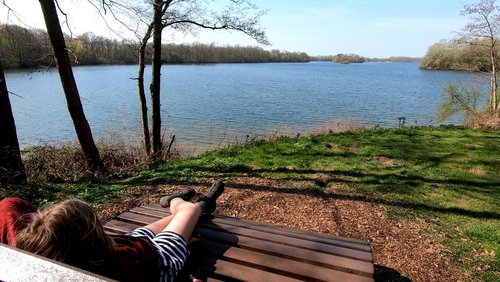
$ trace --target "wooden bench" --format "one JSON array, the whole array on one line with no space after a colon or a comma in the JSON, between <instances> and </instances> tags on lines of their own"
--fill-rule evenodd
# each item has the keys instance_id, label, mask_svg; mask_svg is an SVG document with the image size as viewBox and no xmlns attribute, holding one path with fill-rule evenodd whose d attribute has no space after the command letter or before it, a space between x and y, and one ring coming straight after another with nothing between
<instances>
[{"instance_id":1,"label":"wooden bench","mask_svg":"<svg viewBox=\"0 0 500 282\"><path fill-rule=\"evenodd\" d=\"M367 242L355 239L298 230L217 215L213 219L200 222L195 230L193 238L189 243L190 249L190 254L186 268L192 273L201 273L210 281L352 281L373 281L374 267L372 260L371 248ZM105 224L106 231L110 234L122 234L155 221L170 214L168 210L158 205L144 205L123 213Z\"/></svg>"}]
</instances>

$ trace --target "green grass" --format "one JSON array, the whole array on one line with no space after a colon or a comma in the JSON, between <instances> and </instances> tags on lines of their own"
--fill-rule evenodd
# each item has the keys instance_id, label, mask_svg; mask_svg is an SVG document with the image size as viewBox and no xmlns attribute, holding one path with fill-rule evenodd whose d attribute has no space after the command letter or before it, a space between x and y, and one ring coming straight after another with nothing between
<instances>
[{"instance_id":1,"label":"green grass","mask_svg":"<svg viewBox=\"0 0 500 282\"><path fill-rule=\"evenodd\" d=\"M104 203L123 193L128 193L145 185L207 177L229 178L246 175L276 179L301 180L315 180L318 174L328 175L331 183L340 183L361 195L360 200L377 202L389 207L388 215L392 217L421 218L429 222L419 231L431 234L450 251L457 265L472 273L475 278L486 281L500 281L500 131L490 130L472 130L456 127L440 127L436 128L410 128L379 130L368 130L299 138L280 137L268 142L260 141L244 146L238 146L207 153L200 156L165 164L153 170L145 171L117 184L102 184L84 183L75 185L63 184L40 185L36 193L32 191L28 193L36 202L52 201L69 196L78 197L97 205ZM323 190L324 186L295 187L302 189ZM342 189L333 189L330 193L346 194Z\"/></svg>"}]
</instances>

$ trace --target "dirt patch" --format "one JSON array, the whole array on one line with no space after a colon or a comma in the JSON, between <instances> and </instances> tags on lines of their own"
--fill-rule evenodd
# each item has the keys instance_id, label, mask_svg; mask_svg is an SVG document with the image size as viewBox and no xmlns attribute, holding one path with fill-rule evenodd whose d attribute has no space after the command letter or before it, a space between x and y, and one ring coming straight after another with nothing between
<instances>
[{"instance_id":1,"label":"dirt patch","mask_svg":"<svg viewBox=\"0 0 500 282\"><path fill-rule=\"evenodd\" d=\"M371 245L376 267L376 280L382 281L461 281L472 279L452 264L448 252L431 237L418 232L421 227L426 224L422 219L410 222L386 218L386 209L383 205L353 194L334 194L336 189L328 189L329 192L316 192L291 188L311 186L312 182L304 181L288 181L246 177L241 177L226 181L226 191L219 199L216 213L248 220L270 223L282 226L334 235L351 237L368 241ZM120 203L100 210L101 218L107 219L114 215L141 204L156 203L161 196L189 187L195 188L198 192L206 193L213 179L204 179L199 181L146 187L142 190L126 197ZM329 187L333 187L335 183L330 183Z\"/></svg>"},{"instance_id":2,"label":"dirt patch","mask_svg":"<svg viewBox=\"0 0 500 282\"><path fill-rule=\"evenodd\" d=\"M326 147L334 152L339 153L346 152L351 153L355 153L359 152L359 148L355 147L345 147L338 144L332 142L325 145Z\"/></svg>"},{"instance_id":3,"label":"dirt patch","mask_svg":"<svg viewBox=\"0 0 500 282\"><path fill-rule=\"evenodd\" d=\"M373 162L377 162L383 165L390 167L396 166L398 164L394 160L387 157L379 156L374 156L376 157L372 157L368 158L368 161Z\"/></svg>"},{"instance_id":4,"label":"dirt patch","mask_svg":"<svg viewBox=\"0 0 500 282\"><path fill-rule=\"evenodd\" d=\"M339 153L337 152L341 152L343 151L341 146L335 143L330 143L326 144L326 146L327 148L332 150L333 151Z\"/></svg>"},{"instance_id":5,"label":"dirt patch","mask_svg":"<svg viewBox=\"0 0 500 282\"><path fill-rule=\"evenodd\" d=\"M467 148L482 148L483 146L483 144L465 144L463 145Z\"/></svg>"},{"instance_id":6,"label":"dirt patch","mask_svg":"<svg viewBox=\"0 0 500 282\"><path fill-rule=\"evenodd\" d=\"M474 174L477 175L483 175L485 174L485 170L483 168L479 167L472 167L468 169L469 172Z\"/></svg>"},{"instance_id":7,"label":"dirt patch","mask_svg":"<svg viewBox=\"0 0 500 282\"><path fill-rule=\"evenodd\" d=\"M465 209L469 208L469 204L468 203L465 199L461 198L457 199L449 206L458 207L464 209Z\"/></svg>"},{"instance_id":8,"label":"dirt patch","mask_svg":"<svg viewBox=\"0 0 500 282\"><path fill-rule=\"evenodd\" d=\"M326 187L333 179L333 177L325 173L315 173L317 174L313 175L314 184L317 186L322 187Z\"/></svg>"}]
</instances>

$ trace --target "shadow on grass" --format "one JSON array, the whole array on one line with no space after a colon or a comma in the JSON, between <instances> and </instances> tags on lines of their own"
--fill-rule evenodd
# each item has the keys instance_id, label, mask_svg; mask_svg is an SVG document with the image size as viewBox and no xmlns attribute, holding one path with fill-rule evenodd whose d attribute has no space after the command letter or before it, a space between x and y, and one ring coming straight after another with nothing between
<instances>
[{"instance_id":1,"label":"shadow on grass","mask_svg":"<svg viewBox=\"0 0 500 282\"><path fill-rule=\"evenodd\" d=\"M239 165L234 166L224 167L189 166L191 171L195 171L201 175L210 174L216 175L227 174L231 175L242 174L257 176L268 173L278 173L289 174L292 176L285 178L289 180L312 180L308 176L319 173L331 175L335 182L360 184L379 185L383 185L384 191L391 192L401 192L401 186L415 187L423 183L438 185L459 185L466 186L469 191L474 191L486 194L500 194L499 184L493 181L479 181L456 179L449 178L447 179L434 179L413 175L407 176L394 173L379 174L359 172L347 170L313 170L309 169L305 170L297 169L280 168L274 169L253 169L247 166ZM151 178L147 175L137 177L126 184L159 184L169 182L162 177ZM356 178L356 180L346 180L341 177L349 177ZM175 176L175 171L170 173ZM392 184L393 189L389 188ZM176 178L171 176L168 178Z\"/></svg>"},{"instance_id":2,"label":"shadow on grass","mask_svg":"<svg viewBox=\"0 0 500 282\"><path fill-rule=\"evenodd\" d=\"M460 184L488 188L496 188L491 190L497 190L498 186L498 183L486 182L450 179L431 179L419 176L403 176L395 173L391 174L383 174L365 173L348 170L333 170L291 169L281 167L274 169L252 169L251 167L243 165L225 166L216 166L212 167L202 166L194 166L190 165L189 167L190 171L196 171L200 176L208 173L217 174L237 174L241 173L253 175L257 175L264 173L276 173L299 174L303 175L319 173L325 173L334 176L347 176L360 178L365 177L371 177L379 180L383 180L391 177L397 180L410 180L448 184ZM129 183L143 183L145 184L154 181L161 181L165 178L159 177L151 179L150 175L144 175L133 178ZM165 172L158 171L159 174L166 173L175 177L176 171L163 171ZM371 184L380 183L380 181L370 181L366 184ZM301 180L305 178L299 178L295 180Z\"/></svg>"},{"instance_id":3,"label":"shadow on grass","mask_svg":"<svg viewBox=\"0 0 500 282\"><path fill-rule=\"evenodd\" d=\"M363 180L357 181L354 183L377 184L381 184L389 178L396 182L414 181L439 184L447 184L464 185L489 189L491 193L498 192L499 183L485 182L451 179L434 179L418 176L403 176L395 173L389 174L382 174L364 173L352 171L340 170L303 170L280 168L274 170L263 169L253 170L254 173L283 173L309 175L320 173L324 173L333 176L346 176L358 178L370 178L374 180ZM335 179L336 182L355 182L353 181L348 181L336 178ZM305 178L298 178L297 180L302 180ZM486 191L482 190L480 191L484 193Z\"/></svg>"},{"instance_id":4,"label":"shadow on grass","mask_svg":"<svg viewBox=\"0 0 500 282\"><path fill-rule=\"evenodd\" d=\"M476 218L489 219L500 219L500 214L492 212L486 212L472 211L460 208L450 207L452 208L437 207L421 203L411 203L403 201L399 201L383 199L378 198L365 195L352 195L329 193L325 193L317 190L317 189L277 188L263 186L251 184L231 184L231 187L239 189L261 190L277 192L281 193L314 195L322 198L329 199L349 200L354 201L360 201L369 203L373 203L404 208L441 213L454 214Z\"/></svg>"},{"instance_id":5,"label":"shadow on grass","mask_svg":"<svg viewBox=\"0 0 500 282\"><path fill-rule=\"evenodd\" d=\"M372 196L364 195L355 195L332 193L333 192L325 193L322 189L314 188L308 188L304 189L296 188L278 188L264 185L250 184L243 184L231 183L227 186L233 189L260 191L268 191L295 195L299 194L319 197L325 199L333 199L355 201L385 205L422 211L459 215L481 219L500 219L500 213L490 212L473 211L461 208L453 207L448 208L444 207L438 207L422 203L413 203L402 201L383 199ZM212 178L209 180L192 181L188 180L180 181L174 180L163 183L186 186L192 186L201 185L210 186Z\"/></svg>"}]
</instances>

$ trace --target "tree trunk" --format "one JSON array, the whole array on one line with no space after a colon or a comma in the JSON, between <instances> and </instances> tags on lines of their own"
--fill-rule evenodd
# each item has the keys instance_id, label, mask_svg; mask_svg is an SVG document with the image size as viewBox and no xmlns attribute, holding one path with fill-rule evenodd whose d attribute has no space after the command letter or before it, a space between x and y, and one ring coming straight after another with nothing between
<instances>
[{"instance_id":1,"label":"tree trunk","mask_svg":"<svg viewBox=\"0 0 500 282\"><path fill-rule=\"evenodd\" d=\"M163 30L162 21L162 0L154 0L153 10L154 8L153 27L153 45L152 68L152 78L150 87L152 108L152 135L153 159L157 159L160 157L162 148L161 135L161 125L160 92L161 62L161 54L162 28Z\"/></svg>"},{"instance_id":2,"label":"tree trunk","mask_svg":"<svg viewBox=\"0 0 500 282\"><path fill-rule=\"evenodd\" d=\"M491 78L490 99L490 111L493 113L497 111L497 100L496 102L497 96L497 68L495 56L495 43L493 37L490 49L490 55L492 67Z\"/></svg>"},{"instance_id":3,"label":"tree trunk","mask_svg":"<svg viewBox=\"0 0 500 282\"><path fill-rule=\"evenodd\" d=\"M67 104L75 129L89 168L93 171L104 169L104 165L95 144L90 127L85 117L77 87L74 77L64 38L59 21L54 0L39 0L44 17L47 30L53 50L61 81L66 98Z\"/></svg>"},{"instance_id":4,"label":"tree trunk","mask_svg":"<svg viewBox=\"0 0 500 282\"><path fill-rule=\"evenodd\" d=\"M24 166L21 157L17 136L16 128L11 106L2 63L0 61L0 143L0 183L13 184L22 184L26 182L26 176Z\"/></svg>"},{"instance_id":5,"label":"tree trunk","mask_svg":"<svg viewBox=\"0 0 500 282\"><path fill-rule=\"evenodd\" d=\"M150 155L151 151L151 144L149 131L148 118L148 113L146 97L144 86L145 57L145 50L147 42L146 38L141 44L139 51L138 66L139 64L138 77L138 92L140 100L143 135L145 149L146 155Z\"/></svg>"}]
</instances>

